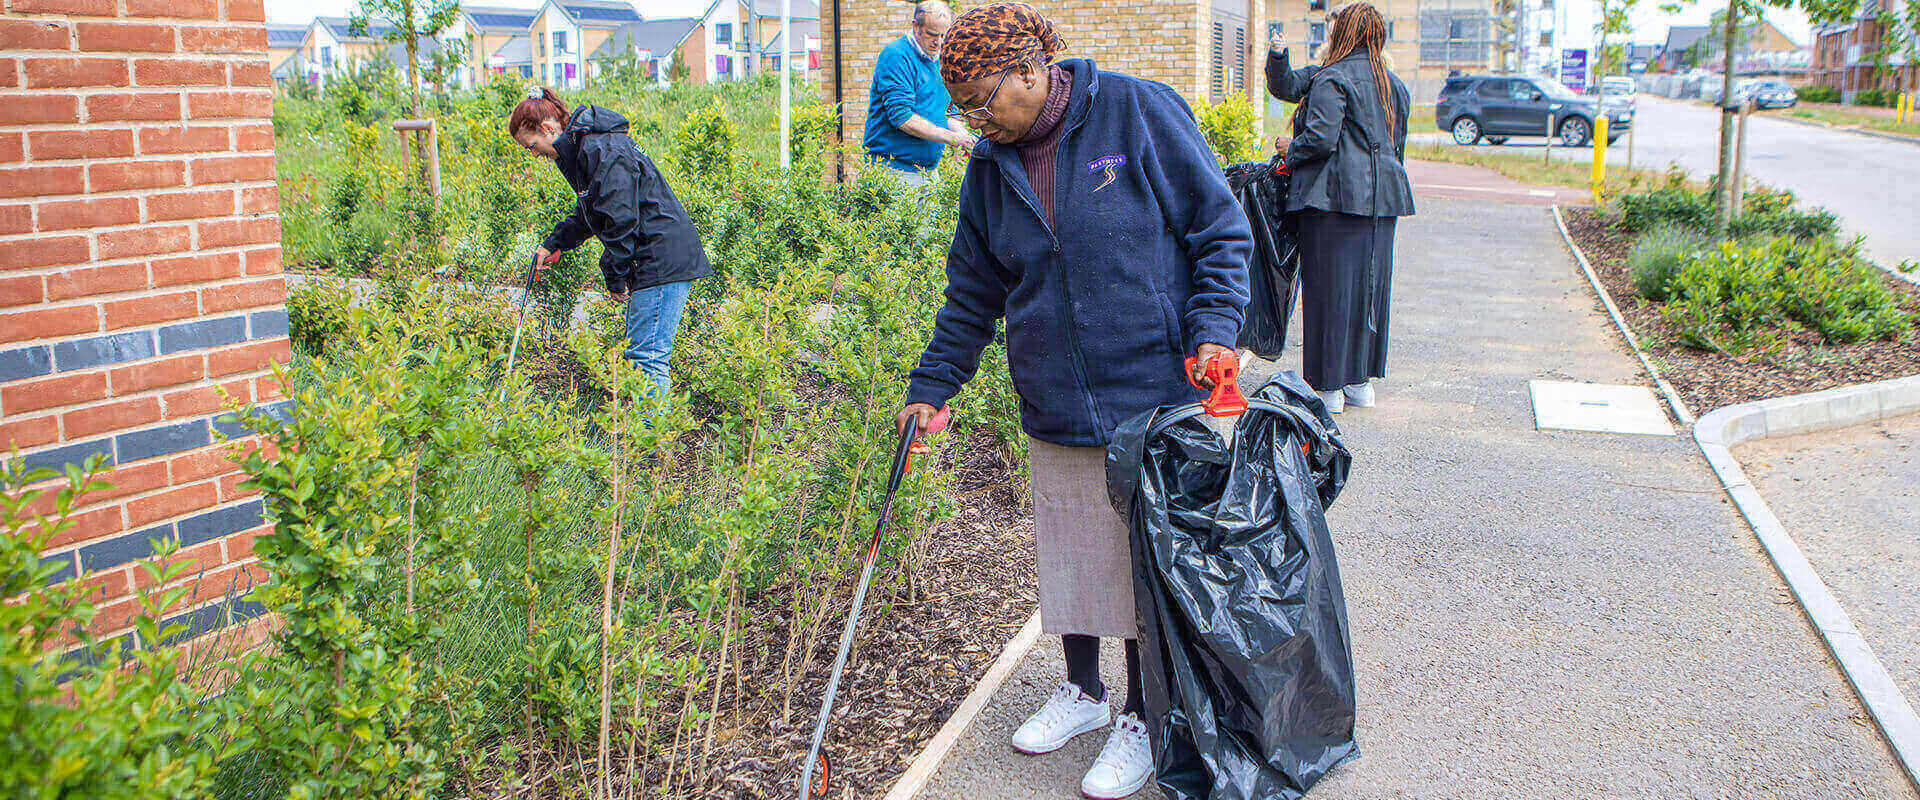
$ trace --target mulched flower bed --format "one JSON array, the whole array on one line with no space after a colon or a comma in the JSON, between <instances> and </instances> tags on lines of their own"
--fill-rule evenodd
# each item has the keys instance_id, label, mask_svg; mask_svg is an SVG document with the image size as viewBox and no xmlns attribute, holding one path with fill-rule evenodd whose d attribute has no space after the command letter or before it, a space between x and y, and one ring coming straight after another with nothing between
<instances>
[{"instance_id":1,"label":"mulched flower bed","mask_svg":"<svg viewBox=\"0 0 1920 800\"><path fill-rule=\"evenodd\" d=\"M1623 262L1632 242L1630 235L1612 226L1601 211L1589 208L1565 209L1568 230L1590 260L1594 270L1649 355L1694 413L1700 414L1729 405L1920 373L1920 331L1910 331L1903 339L1892 341L1872 340L1841 345L1827 344L1819 334L1803 330L1792 330L1785 345L1776 352L1736 356L1681 346L1662 314L1662 307L1640 297ZM1890 276L1889 283L1906 298L1902 305L1908 312L1920 312L1920 288Z\"/></svg>"}]
</instances>

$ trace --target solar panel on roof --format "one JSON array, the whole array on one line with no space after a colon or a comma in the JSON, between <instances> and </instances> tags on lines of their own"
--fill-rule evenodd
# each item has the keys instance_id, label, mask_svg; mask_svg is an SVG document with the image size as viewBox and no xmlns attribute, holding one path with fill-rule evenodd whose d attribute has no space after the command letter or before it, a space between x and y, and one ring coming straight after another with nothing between
<instances>
[{"instance_id":1,"label":"solar panel on roof","mask_svg":"<svg viewBox=\"0 0 1920 800\"><path fill-rule=\"evenodd\" d=\"M475 24L484 27L508 27L523 28L529 26L534 16L526 15L483 13L476 13L471 15Z\"/></svg>"},{"instance_id":2,"label":"solar panel on roof","mask_svg":"<svg viewBox=\"0 0 1920 800\"><path fill-rule=\"evenodd\" d=\"M566 5L566 10L577 18L583 19L613 21L637 21L641 18L630 6L620 7L581 6Z\"/></svg>"}]
</instances>

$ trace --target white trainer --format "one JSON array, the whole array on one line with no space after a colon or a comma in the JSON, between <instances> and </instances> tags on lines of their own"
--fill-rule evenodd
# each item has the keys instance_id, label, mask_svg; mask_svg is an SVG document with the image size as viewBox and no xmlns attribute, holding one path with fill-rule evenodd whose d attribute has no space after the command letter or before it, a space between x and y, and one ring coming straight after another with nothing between
<instances>
[{"instance_id":1,"label":"white trainer","mask_svg":"<svg viewBox=\"0 0 1920 800\"><path fill-rule=\"evenodd\" d=\"M1316 390L1317 396L1321 399L1329 414L1339 414L1343 413L1345 402L1343 391L1337 391L1324 392Z\"/></svg>"},{"instance_id":2,"label":"white trainer","mask_svg":"<svg viewBox=\"0 0 1920 800\"><path fill-rule=\"evenodd\" d=\"M1342 392L1346 403L1361 408L1374 408L1376 398L1375 391L1370 382L1364 382L1360 384L1346 386Z\"/></svg>"},{"instance_id":3,"label":"white trainer","mask_svg":"<svg viewBox=\"0 0 1920 800\"><path fill-rule=\"evenodd\" d=\"M1076 736L1108 725L1111 720L1111 710L1106 702L1093 700L1085 695L1078 686L1070 682L1063 682L1045 704L1019 727L1011 738L1012 747L1019 752L1031 755L1047 753L1058 749Z\"/></svg>"},{"instance_id":4,"label":"white trainer","mask_svg":"<svg viewBox=\"0 0 1920 800\"><path fill-rule=\"evenodd\" d=\"M1114 800L1131 796L1142 789L1153 775L1152 756L1144 723L1135 714L1127 713L1119 716L1107 741L1093 765L1083 777L1081 791L1085 796L1102 800Z\"/></svg>"}]
</instances>

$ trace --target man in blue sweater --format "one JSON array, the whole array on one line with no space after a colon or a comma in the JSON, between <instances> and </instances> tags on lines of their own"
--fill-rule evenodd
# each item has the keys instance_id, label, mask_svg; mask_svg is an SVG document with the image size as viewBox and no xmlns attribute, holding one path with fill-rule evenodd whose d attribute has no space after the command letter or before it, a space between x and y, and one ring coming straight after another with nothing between
<instances>
[{"instance_id":1,"label":"man in blue sweater","mask_svg":"<svg viewBox=\"0 0 1920 800\"><path fill-rule=\"evenodd\" d=\"M956 121L948 121L949 96L939 75L937 61L940 43L953 20L952 12L943 0L924 0L916 4L909 33L886 46L877 57L871 88L863 144L871 160L901 172L905 180L918 186L930 180L946 145L971 148L976 138Z\"/></svg>"}]
</instances>

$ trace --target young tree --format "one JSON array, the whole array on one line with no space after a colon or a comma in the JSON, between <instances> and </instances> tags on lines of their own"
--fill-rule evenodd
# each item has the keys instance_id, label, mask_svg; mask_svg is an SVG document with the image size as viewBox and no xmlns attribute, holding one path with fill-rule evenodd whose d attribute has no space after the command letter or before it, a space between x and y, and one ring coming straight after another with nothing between
<instances>
[{"instance_id":1,"label":"young tree","mask_svg":"<svg viewBox=\"0 0 1920 800\"><path fill-rule=\"evenodd\" d=\"M360 0L360 6L350 15L349 32L357 36L374 36L384 41L401 43L405 53L406 82L411 116L416 119L424 117L420 95L420 49L423 45L433 47L435 70L440 71L445 62L440 58L437 37L457 21L460 11L459 0ZM428 167L424 139L416 136L415 153L422 183L426 181Z\"/></svg>"},{"instance_id":2,"label":"young tree","mask_svg":"<svg viewBox=\"0 0 1920 800\"><path fill-rule=\"evenodd\" d=\"M1598 88L1601 80L1607 76L1614 61L1615 47L1609 45L1609 39L1616 36L1623 37L1632 34L1631 14L1641 0L1599 0L1599 18L1594 31L1600 35L1591 84Z\"/></svg>"}]
</instances>

